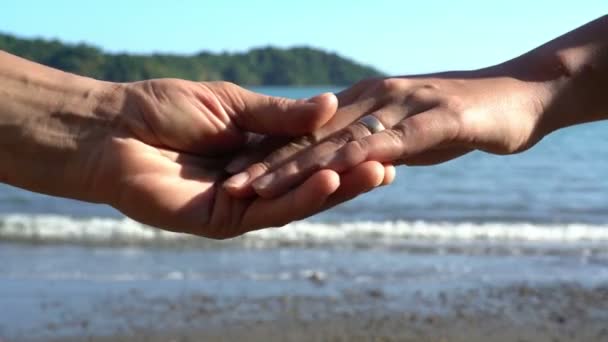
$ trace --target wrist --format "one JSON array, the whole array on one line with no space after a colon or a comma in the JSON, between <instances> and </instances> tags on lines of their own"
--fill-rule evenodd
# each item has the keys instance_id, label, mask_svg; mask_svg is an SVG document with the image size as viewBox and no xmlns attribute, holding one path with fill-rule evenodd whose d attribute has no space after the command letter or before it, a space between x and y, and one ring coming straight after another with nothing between
<instances>
[{"instance_id":1,"label":"wrist","mask_svg":"<svg viewBox=\"0 0 608 342\"><path fill-rule=\"evenodd\" d=\"M539 97L542 105L542 128L547 133L566 127L583 123L606 119L608 118L608 103L605 99L608 83L608 16L604 16L580 28L573 31L519 57L505 63L513 76L528 83L537 85L543 95Z\"/></svg>"},{"instance_id":2,"label":"wrist","mask_svg":"<svg viewBox=\"0 0 608 342\"><path fill-rule=\"evenodd\" d=\"M593 58L590 53L582 48L577 51L561 50L544 57L545 61L541 62L539 68L548 70L544 78L534 81L542 91L541 102L542 106L542 129L547 134L560 129L575 125L601 120L608 119L608 109L605 98L606 94L605 89L608 89L608 70L605 62Z\"/></svg>"}]
</instances>

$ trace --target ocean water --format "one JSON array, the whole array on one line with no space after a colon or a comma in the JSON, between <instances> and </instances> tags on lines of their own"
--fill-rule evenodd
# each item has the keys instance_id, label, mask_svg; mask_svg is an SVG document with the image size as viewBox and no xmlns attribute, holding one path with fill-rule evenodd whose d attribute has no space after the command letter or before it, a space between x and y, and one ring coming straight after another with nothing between
<instances>
[{"instance_id":1,"label":"ocean water","mask_svg":"<svg viewBox=\"0 0 608 342\"><path fill-rule=\"evenodd\" d=\"M374 191L317 216L281 228L255 232L234 240L218 242L154 230L127 219L110 207L44 196L5 186L0 187L0 338L35 332L39 335L50 334L45 328L56 319L51 311L41 311L41 302L63 302L63 312L84 316L92 305L136 289L152 295L176 296L192 291L222 298L294 295L330 295L346 289L377 287L395 297L420 289L493 286L522 282L533 283L568 281L594 285L608 282L608 123L594 123L559 131L546 138L530 151L515 156L497 156L476 152L454 161L431 167L399 167L395 184ZM253 89L273 95L301 98L336 88L258 88ZM120 325L107 318L102 326L111 330ZM321 288L310 279L324 279ZM68 329L62 333L76 333Z\"/></svg>"}]
</instances>

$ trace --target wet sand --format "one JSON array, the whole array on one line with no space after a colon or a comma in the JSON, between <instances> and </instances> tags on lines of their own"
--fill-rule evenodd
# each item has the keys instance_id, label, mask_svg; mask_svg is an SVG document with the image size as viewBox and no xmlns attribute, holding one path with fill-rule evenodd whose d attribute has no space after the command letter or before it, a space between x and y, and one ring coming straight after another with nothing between
<instances>
[{"instance_id":1,"label":"wet sand","mask_svg":"<svg viewBox=\"0 0 608 342\"><path fill-rule=\"evenodd\" d=\"M48 326L47 336L34 339L20 338L19 341L153 341L357 341L537 341L608 341L608 284L589 288L576 284L560 284L547 286L515 285L504 288L472 289L427 295L420 292L406 298L391 298L378 289L354 292L345 291L338 296L322 297L277 297L254 300L243 298L220 302L208 296L194 294L174 299L146 297L134 291L129 298L116 298L102 305L90 317L72 317ZM108 314L125 320L124 330L91 333L88 328L93 320L107 320ZM55 332L71 330L71 336L53 337Z\"/></svg>"}]
</instances>

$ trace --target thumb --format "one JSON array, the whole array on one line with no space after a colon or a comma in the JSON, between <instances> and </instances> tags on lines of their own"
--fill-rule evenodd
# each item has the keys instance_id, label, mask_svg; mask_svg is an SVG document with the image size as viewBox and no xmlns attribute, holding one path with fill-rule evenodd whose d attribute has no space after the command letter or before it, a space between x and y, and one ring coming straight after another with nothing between
<instances>
[{"instance_id":1,"label":"thumb","mask_svg":"<svg viewBox=\"0 0 608 342\"><path fill-rule=\"evenodd\" d=\"M264 134L290 136L299 136L309 133L322 126L335 114L338 104L336 96L332 93L325 93L306 100L295 100L279 97L274 97L256 93L240 88L239 101L240 106L235 106L234 120L237 126L244 130Z\"/></svg>"}]
</instances>

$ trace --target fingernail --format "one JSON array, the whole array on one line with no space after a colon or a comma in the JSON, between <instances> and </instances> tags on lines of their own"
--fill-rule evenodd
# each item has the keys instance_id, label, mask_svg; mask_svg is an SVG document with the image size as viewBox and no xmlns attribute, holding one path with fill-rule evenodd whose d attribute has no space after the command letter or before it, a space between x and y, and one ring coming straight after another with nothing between
<instances>
[{"instance_id":1,"label":"fingernail","mask_svg":"<svg viewBox=\"0 0 608 342\"><path fill-rule=\"evenodd\" d=\"M254 189L258 190L267 188L274 179L274 175L267 175L255 181L252 185L254 188Z\"/></svg>"},{"instance_id":2,"label":"fingernail","mask_svg":"<svg viewBox=\"0 0 608 342\"><path fill-rule=\"evenodd\" d=\"M246 164L244 160L242 159L234 159L236 160L232 160L225 168L225 172L226 171L231 174L235 174L241 171L245 168Z\"/></svg>"},{"instance_id":3,"label":"fingernail","mask_svg":"<svg viewBox=\"0 0 608 342\"><path fill-rule=\"evenodd\" d=\"M249 174L247 172L243 172L233 176L224 182L224 187L233 188L239 188L245 185L249 178Z\"/></svg>"}]
</instances>

